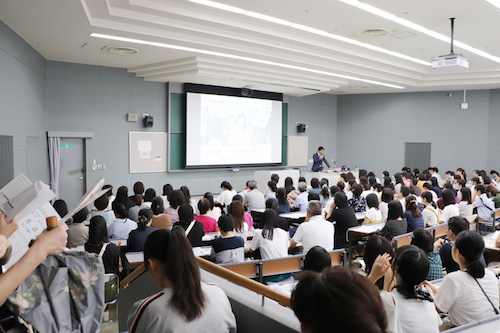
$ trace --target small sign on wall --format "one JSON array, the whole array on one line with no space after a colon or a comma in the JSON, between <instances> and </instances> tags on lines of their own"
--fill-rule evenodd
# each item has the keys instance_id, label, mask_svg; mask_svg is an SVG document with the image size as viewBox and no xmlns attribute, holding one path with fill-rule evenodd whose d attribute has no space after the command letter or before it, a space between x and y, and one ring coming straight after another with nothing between
<instances>
[{"instance_id":1,"label":"small sign on wall","mask_svg":"<svg viewBox=\"0 0 500 333\"><path fill-rule=\"evenodd\" d=\"M60 148L74 148L74 144L73 142L69 142L65 143L61 142L60 144Z\"/></svg>"}]
</instances>

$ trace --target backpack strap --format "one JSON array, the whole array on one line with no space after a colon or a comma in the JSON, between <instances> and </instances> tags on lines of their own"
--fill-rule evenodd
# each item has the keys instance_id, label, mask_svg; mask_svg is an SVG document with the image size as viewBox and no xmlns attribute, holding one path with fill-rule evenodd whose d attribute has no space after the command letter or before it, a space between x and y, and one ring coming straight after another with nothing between
<instances>
[{"instance_id":1,"label":"backpack strap","mask_svg":"<svg viewBox=\"0 0 500 333\"><path fill-rule=\"evenodd\" d=\"M105 252L106 249L108 244L110 243L104 243L102 247L100 253L99 251L98 257L102 257Z\"/></svg>"}]
</instances>

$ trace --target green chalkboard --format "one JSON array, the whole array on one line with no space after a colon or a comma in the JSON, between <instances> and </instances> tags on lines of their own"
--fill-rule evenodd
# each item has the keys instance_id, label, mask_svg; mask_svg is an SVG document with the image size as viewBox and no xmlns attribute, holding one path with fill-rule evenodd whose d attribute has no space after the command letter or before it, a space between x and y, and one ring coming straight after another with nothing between
<instances>
[{"instance_id":1,"label":"green chalkboard","mask_svg":"<svg viewBox=\"0 0 500 333\"><path fill-rule=\"evenodd\" d=\"M183 94L172 93L170 96L170 115L169 119L170 123L169 142L169 160L170 170L176 171L185 169L186 134L186 109L185 102L187 97ZM282 107L282 164L286 166L287 156L287 145L288 123L288 105L283 102Z\"/></svg>"}]
</instances>

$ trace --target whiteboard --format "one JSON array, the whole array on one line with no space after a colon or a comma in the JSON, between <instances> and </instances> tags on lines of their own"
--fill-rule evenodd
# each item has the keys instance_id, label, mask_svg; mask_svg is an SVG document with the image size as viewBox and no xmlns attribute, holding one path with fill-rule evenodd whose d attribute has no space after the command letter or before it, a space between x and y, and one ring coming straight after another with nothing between
<instances>
[{"instance_id":1,"label":"whiteboard","mask_svg":"<svg viewBox=\"0 0 500 333\"><path fill-rule=\"evenodd\" d=\"M288 141L287 154L288 157L287 166L308 166L308 136L287 136Z\"/></svg>"},{"instance_id":2,"label":"whiteboard","mask_svg":"<svg viewBox=\"0 0 500 333\"><path fill-rule=\"evenodd\" d=\"M129 145L130 173L167 172L167 133L161 132L129 132Z\"/></svg>"}]
</instances>

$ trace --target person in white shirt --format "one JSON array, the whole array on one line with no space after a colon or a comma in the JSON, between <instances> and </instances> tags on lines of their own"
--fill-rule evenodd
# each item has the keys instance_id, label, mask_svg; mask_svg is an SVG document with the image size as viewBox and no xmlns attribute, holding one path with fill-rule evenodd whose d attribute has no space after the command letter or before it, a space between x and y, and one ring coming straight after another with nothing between
<instances>
[{"instance_id":1,"label":"person in white shirt","mask_svg":"<svg viewBox=\"0 0 500 333\"><path fill-rule=\"evenodd\" d=\"M366 197L366 204L369 209L367 210L365 218L362 224L366 224L382 222L382 214L379 209L379 203L377 194L371 193Z\"/></svg>"},{"instance_id":2,"label":"person in white shirt","mask_svg":"<svg viewBox=\"0 0 500 333\"><path fill-rule=\"evenodd\" d=\"M384 289L380 294L387 314L388 326L387 332L392 333L402 333L439 332L439 327L442 323L440 317L436 311L429 293L420 288L420 284L426 280L429 270L429 261L427 256L424 251L413 245L406 245L397 249L395 258L392 264L392 269L390 264L391 257L387 253L378 256L373 265L370 273L367 278L374 283L384 276ZM396 288L393 292L393 281Z\"/></svg>"},{"instance_id":3,"label":"person in white shirt","mask_svg":"<svg viewBox=\"0 0 500 333\"><path fill-rule=\"evenodd\" d=\"M222 192L219 195L215 200L215 203L219 203L225 207L228 207L231 203L233 198L237 193L233 188L231 184L227 181L223 181L220 186L222 188Z\"/></svg>"},{"instance_id":4,"label":"person in white shirt","mask_svg":"<svg viewBox=\"0 0 500 333\"><path fill-rule=\"evenodd\" d=\"M294 201L293 204L294 207L299 209L299 211L306 211L307 209L308 201L307 184L304 182L299 182L298 187L300 194Z\"/></svg>"},{"instance_id":5,"label":"person in white shirt","mask_svg":"<svg viewBox=\"0 0 500 333\"><path fill-rule=\"evenodd\" d=\"M459 211L457 203L456 205L455 197L451 189L447 189L442 191L441 196L443 199L444 208L441 212L440 217L440 223L447 223L450 218L455 216L459 216Z\"/></svg>"},{"instance_id":6,"label":"person in white shirt","mask_svg":"<svg viewBox=\"0 0 500 333\"><path fill-rule=\"evenodd\" d=\"M287 232L279 227L278 216L275 210L267 208L262 217L262 221L263 229L255 229L252 241L250 246L250 250L254 251L260 248L260 251L262 259L270 259L284 257L288 256L289 238Z\"/></svg>"},{"instance_id":7,"label":"person in white shirt","mask_svg":"<svg viewBox=\"0 0 500 333\"><path fill-rule=\"evenodd\" d=\"M483 185L478 185L475 187L476 193L476 198L474 202L473 201L473 206L477 208L478 221L491 222L492 220L492 212L495 208L493 201L487 196L486 189Z\"/></svg>"},{"instance_id":8,"label":"person in white shirt","mask_svg":"<svg viewBox=\"0 0 500 333\"><path fill-rule=\"evenodd\" d=\"M384 223L387 219L388 213L388 203L394 200L394 192L392 189L388 188L383 188L381 195L381 201L379 204L379 209L382 215L382 220Z\"/></svg>"},{"instance_id":9,"label":"person in white shirt","mask_svg":"<svg viewBox=\"0 0 500 333\"><path fill-rule=\"evenodd\" d=\"M452 250L452 254L453 260L459 264L460 270L447 274L439 288L426 281L424 284L429 291L435 294L435 307L440 311L449 313L452 325L457 326L486 319L499 313L499 292L498 281L494 273L489 270L485 270L479 259L484 251L484 242L481 236L474 231L464 230L458 234L454 243Z\"/></svg>"},{"instance_id":10,"label":"person in white shirt","mask_svg":"<svg viewBox=\"0 0 500 333\"><path fill-rule=\"evenodd\" d=\"M441 185L442 180L441 176L438 174L438 170L439 171L437 167L431 167L428 169L431 176L431 177L435 177L437 180L439 185L440 183Z\"/></svg>"},{"instance_id":11,"label":"person in white shirt","mask_svg":"<svg viewBox=\"0 0 500 333\"><path fill-rule=\"evenodd\" d=\"M114 212L116 219L112 224L108 226L108 234L111 239L128 239L130 232L138 228L138 223L128 218L128 212L123 204L119 203L115 205Z\"/></svg>"},{"instance_id":12,"label":"person in white shirt","mask_svg":"<svg viewBox=\"0 0 500 333\"><path fill-rule=\"evenodd\" d=\"M332 223L325 220L321 215L322 208L320 202L316 200L313 200L308 203L306 221L299 226L294 236L290 242L290 247L293 248L297 246L297 243L302 242L303 249L303 253L306 254L310 248L316 245L323 247L325 250L329 251L333 250L334 236L334 227Z\"/></svg>"},{"instance_id":13,"label":"person in white shirt","mask_svg":"<svg viewBox=\"0 0 500 333\"><path fill-rule=\"evenodd\" d=\"M276 199L276 194L277 186L275 181L272 180L268 182L268 192L265 196L265 199L266 201L271 198Z\"/></svg>"},{"instance_id":14,"label":"person in white shirt","mask_svg":"<svg viewBox=\"0 0 500 333\"><path fill-rule=\"evenodd\" d=\"M244 203L247 207L248 211L263 211L265 208L265 201L263 193L260 192L257 187L257 183L255 180L251 180L253 181L250 181L248 186L249 192L246 193L244 197Z\"/></svg>"},{"instance_id":15,"label":"person in white shirt","mask_svg":"<svg viewBox=\"0 0 500 333\"><path fill-rule=\"evenodd\" d=\"M425 227L436 226L439 224L439 215L436 204L435 203L432 199L432 194L429 192L424 192L422 195L422 203L424 204L425 208L422 212L422 216L424 221Z\"/></svg>"}]
</instances>

